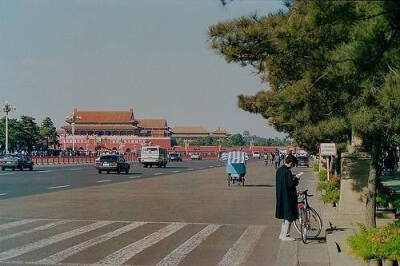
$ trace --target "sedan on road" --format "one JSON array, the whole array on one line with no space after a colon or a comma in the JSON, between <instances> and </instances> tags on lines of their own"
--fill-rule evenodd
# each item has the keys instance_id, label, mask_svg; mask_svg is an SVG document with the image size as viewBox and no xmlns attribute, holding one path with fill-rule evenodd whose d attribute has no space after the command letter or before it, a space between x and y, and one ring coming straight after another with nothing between
<instances>
[{"instance_id":1,"label":"sedan on road","mask_svg":"<svg viewBox=\"0 0 400 266\"><path fill-rule=\"evenodd\" d=\"M14 171L15 169L19 169L21 171L25 170L24 169L24 168L28 168L31 172L33 170L33 166L34 164L30 158L23 154L7 154L0 158L0 166L2 171L3 171L7 168L11 169Z\"/></svg>"},{"instance_id":2,"label":"sedan on road","mask_svg":"<svg viewBox=\"0 0 400 266\"><path fill-rule=\"evenodd\" d=\"M304 166L309 167L309 160L308 156L298 156L297 159L297 166Z\"/></svg>"},{"instance_id":3,"label":"sedan on road","mask_svg":"<svg viewBox=\"0 0 400 266\"><path fill-rule=\"evenodd\" d=\"M196 154L193 154L190 156L191 160L202 160L201 155L198 153L194 153Z\"/></svg>"},{"instance_id":4,"label":"sedan on road","mask_svg":"<svg viewBox=\"0 0 400 266\"><path fill-rule=\"evenodd\" d=\"M180 162L182 161L182 157L180 153L170 153L169 156L169 160L172 161Z\"/></svg>"},{"instance_id":5,"label":"sedan on road","mask_svg":"<svg viewBox=\"0 0 400 266\"><path fill-rule=\"evenodd\" d=\"M124 172L128 175L130 168L130 164L126 162L124 157L122 156L124 155L103 155L96 159L95 166L98 171L100 175L104 170L108 175L111 171L119 173Z\"/></svg>"}]
</instances>

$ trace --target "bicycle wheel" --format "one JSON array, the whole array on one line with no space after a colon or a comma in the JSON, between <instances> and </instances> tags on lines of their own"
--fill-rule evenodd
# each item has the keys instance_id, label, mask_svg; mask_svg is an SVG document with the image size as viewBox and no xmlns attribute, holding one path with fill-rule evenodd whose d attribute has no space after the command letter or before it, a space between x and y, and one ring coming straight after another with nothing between
<instances>
[{"instance_id":1,"label":"bicycle wheel","mask_svg":"<svg viewBox=\"0 0 400 266\"><path fill-rule=\"evenodd\" d=\"M321 232L322 228L322 221L318 213L311 207L309 207L307 211L307 236L309 238L314 238L318 237Z\"/></svg>"},{"instance_id":2,"label":"bicycle wheel","mask_svg":"<svg viewBox=\"0 0 400 266\"><path fill-rule=\"evenodd\" d=\"M318 213L311 207L310 206L307 210L307 218L308 218L306 223L307 231L307 238L311 239L314 238L318 237L321 232L322 228L322 221ZM303 233L302 232L302 231L300 223L300 209L299 211L299 219L295 220L294 225L299 234Z\"/></svg>"}]
</instances>

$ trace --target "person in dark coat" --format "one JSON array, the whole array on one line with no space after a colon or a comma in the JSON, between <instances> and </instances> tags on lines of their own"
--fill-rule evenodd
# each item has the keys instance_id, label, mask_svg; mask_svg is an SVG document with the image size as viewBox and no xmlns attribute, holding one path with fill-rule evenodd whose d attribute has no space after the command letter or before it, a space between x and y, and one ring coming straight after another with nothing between
<instances>
[{"instance_id":1,"label":"person in dark coat","mask_svg":"<svg viewBox=\"0 0 400 266\"><path fill-rule=\"evenodd\" d=\"M279 238L280 240L294 241L295 239L290 237L289 235L291 223L298 218L297 201L297 194L296 187L299 183L299 179L292 174L291 170L294 166L295 162L291 156L288 156L285 160L285 164L278 169L276 173L276 212L275 217L279 219L283 219L283 221Z\"/></svg>"}]
</instances>

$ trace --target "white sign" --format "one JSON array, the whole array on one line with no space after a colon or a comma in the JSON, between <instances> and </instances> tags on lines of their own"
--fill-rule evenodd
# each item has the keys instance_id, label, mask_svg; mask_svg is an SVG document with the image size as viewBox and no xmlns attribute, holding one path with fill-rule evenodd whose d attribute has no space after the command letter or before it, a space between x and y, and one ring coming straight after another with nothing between
<instances>
[{"instance_id":1,"label":"white sign","mask_svg":"<svg viewBox=\"0 0 400 266\"><path fill-rule=\"evenodd\" d=\"M321 143L320 146L320 155L323 156L336 156L337 152L336 151L336 147L335 143Z\"/></svg>"}]
</instances>

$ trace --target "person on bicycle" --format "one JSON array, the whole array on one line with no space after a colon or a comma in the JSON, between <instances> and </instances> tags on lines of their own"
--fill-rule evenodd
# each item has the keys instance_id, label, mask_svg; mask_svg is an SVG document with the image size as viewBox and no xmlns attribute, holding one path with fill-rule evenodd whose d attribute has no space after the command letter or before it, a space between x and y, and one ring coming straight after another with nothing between
<instances>
[{"instance_id":1,"label":"person on bicycle","mask_svg":"<svg viewBox=\"0 0 400 266\"><path fill-rule=\"evenodd\" d=\"M276 212L275 217L279 219L283 219L279 240L294 241L295 239L289 236L291 223L298 218L297 201L297 194L296 187L300 181L292 174L291 170L294 166L295 162L293 157L289 156L284 160L284 165L279 168L276 173Z\"/></svg>"}]
</instances>

